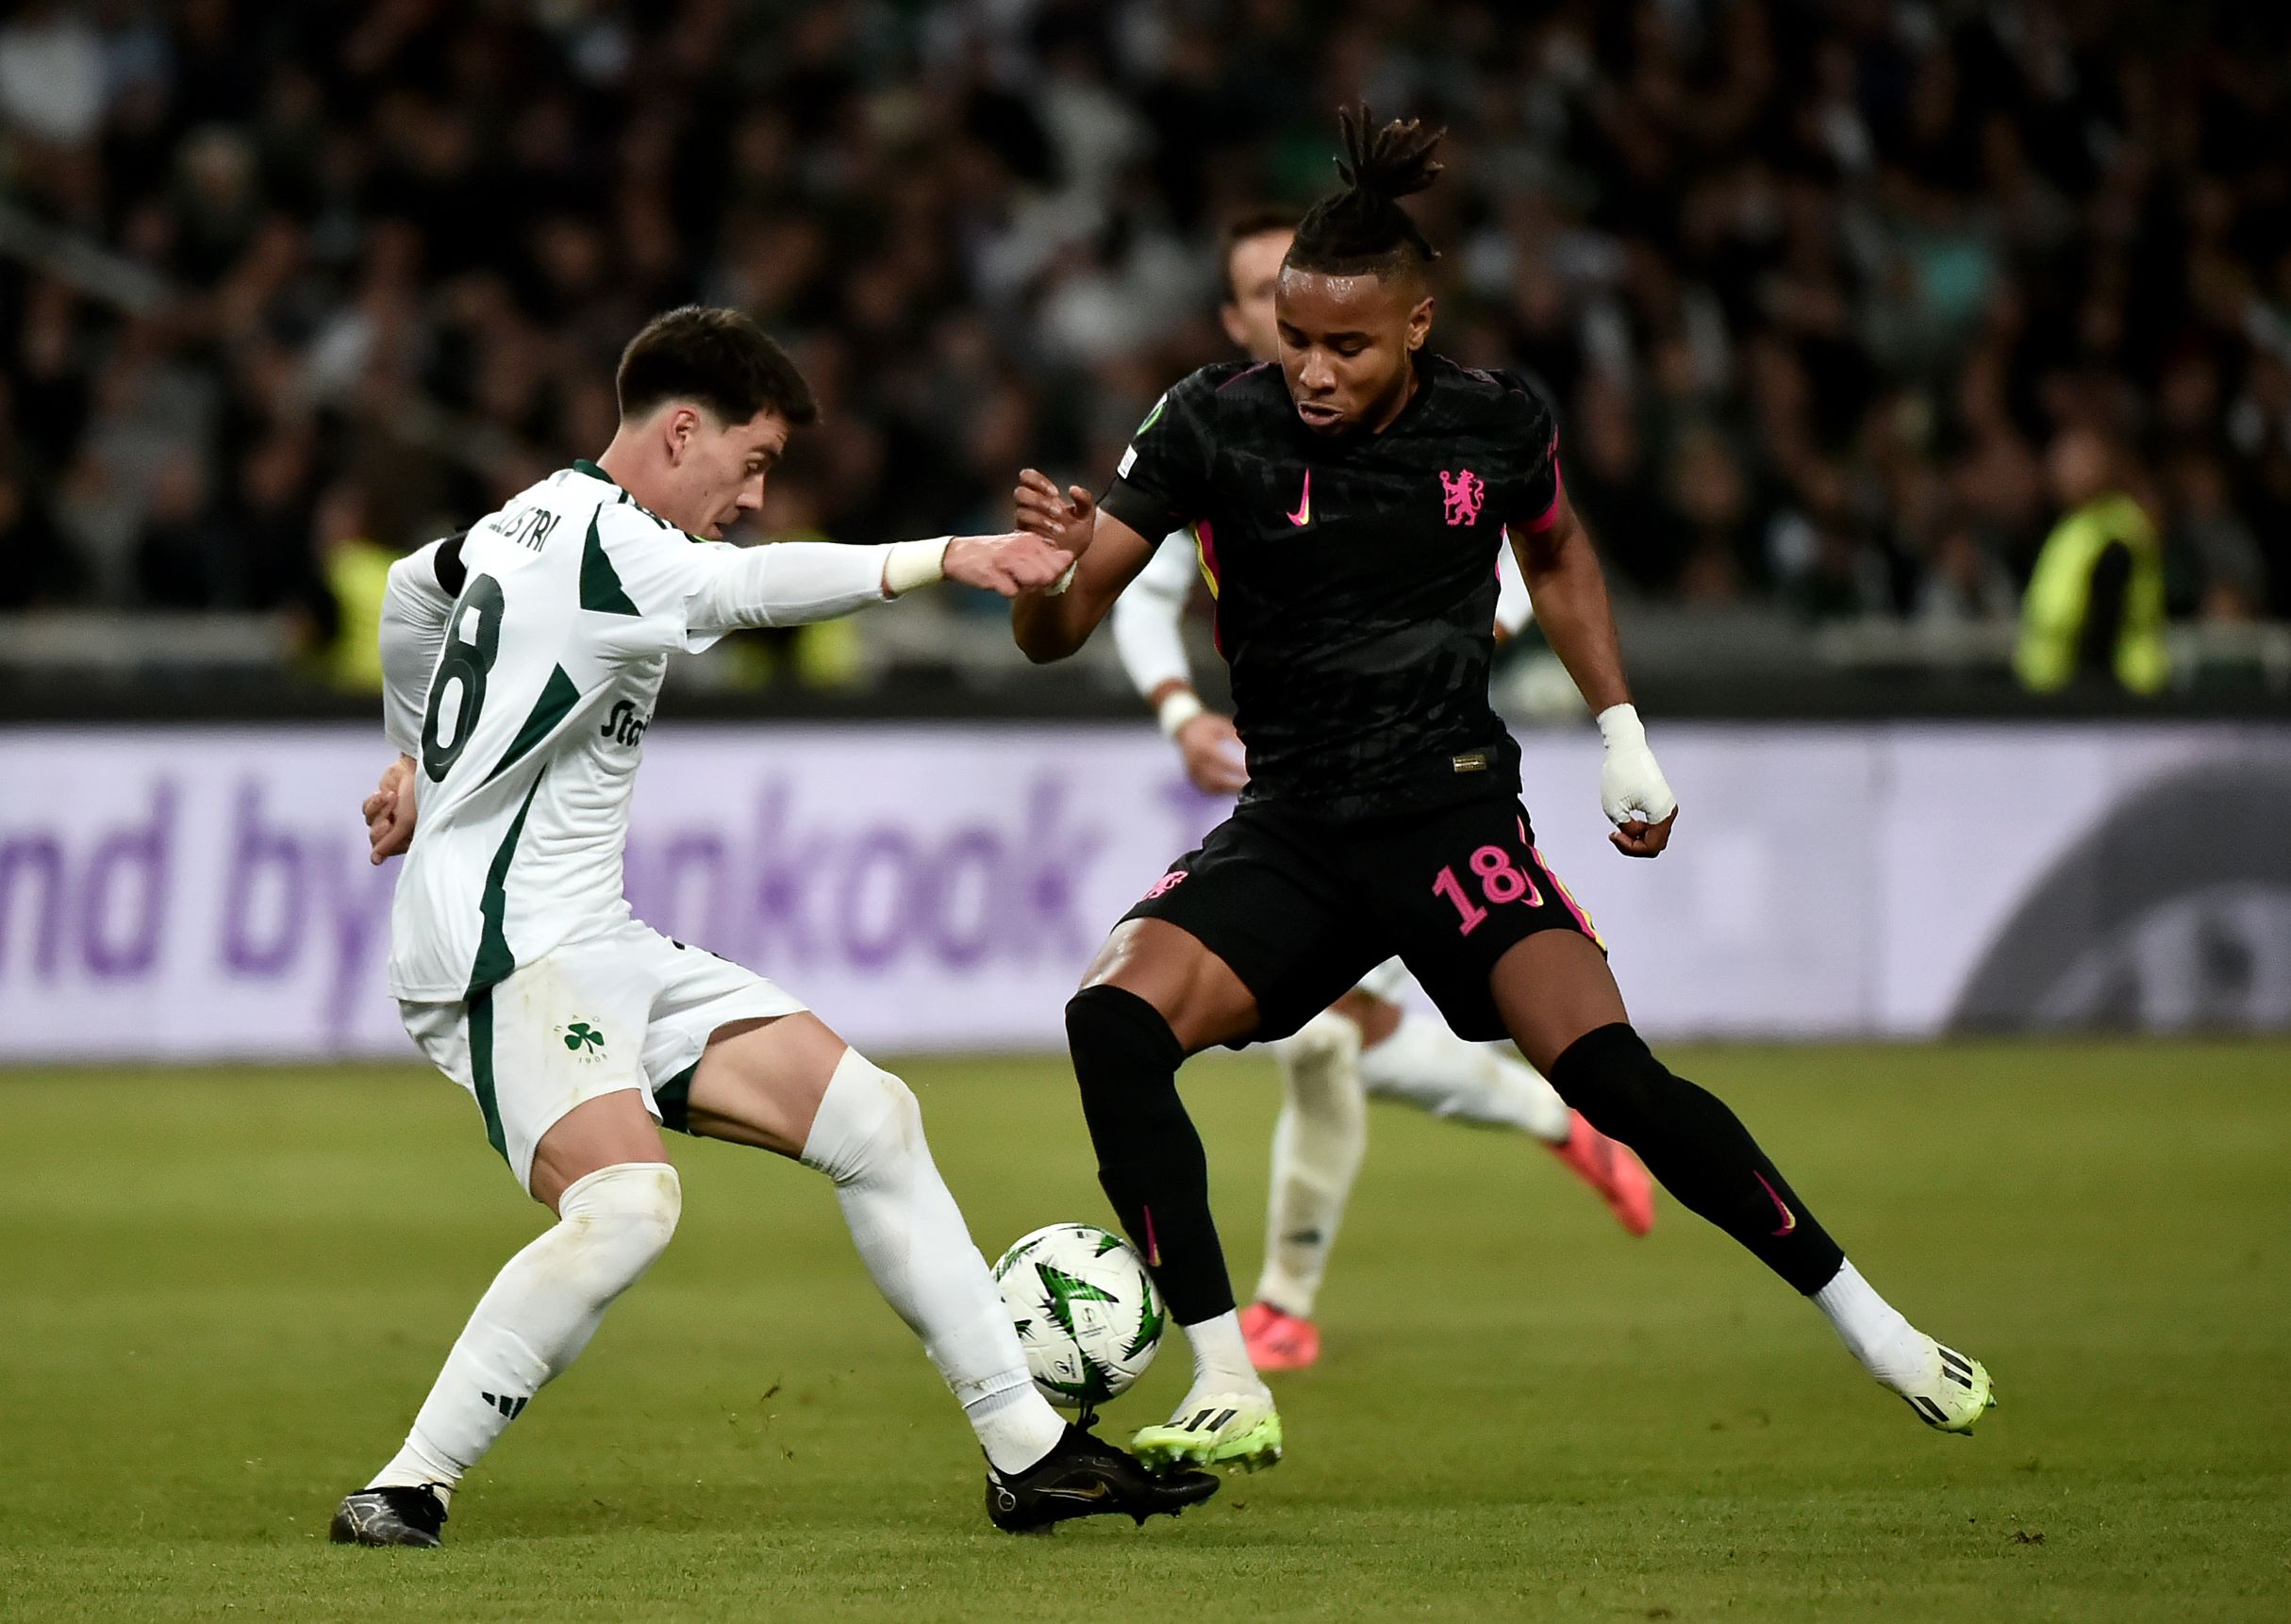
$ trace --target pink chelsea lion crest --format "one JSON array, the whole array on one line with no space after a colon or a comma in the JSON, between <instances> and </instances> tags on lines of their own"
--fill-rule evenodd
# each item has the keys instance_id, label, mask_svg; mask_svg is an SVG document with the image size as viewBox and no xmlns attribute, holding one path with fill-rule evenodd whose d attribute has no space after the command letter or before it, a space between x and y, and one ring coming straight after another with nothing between
<instances>
[{"instance_id":1,"label":"pink chelsea lion crest","mask_svg":"<svg viewBox=\"0 0 2291 1624\"><path fill-rule=\"evenodd\" d=\"M1474 523L1481 510L1485 497L1485 483L1478 475L1468 469L1455 472L1442 471L1439 475L1444 499L1446 522L1452 527Z\"/></svg>"}]
</instances>

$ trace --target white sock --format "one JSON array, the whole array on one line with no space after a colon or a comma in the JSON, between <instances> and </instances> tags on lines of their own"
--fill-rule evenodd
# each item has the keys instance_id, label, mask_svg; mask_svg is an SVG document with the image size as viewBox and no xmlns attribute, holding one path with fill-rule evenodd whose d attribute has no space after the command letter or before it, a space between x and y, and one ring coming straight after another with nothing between
<instances>
[{"instance_id":1,"label":"white sock","mask_svg":"<svg viewBox=\"0 0 2291 1624\"><path fill-rule=\"evenodd\" d=\"M1406 1013L1389 1036L1361 1052L1359 1074L1370 1093L1402 1099L1438 1117L1518 1129L1551 1143L1565 1143L1571 1130L1570 1110L1545 1080L1529 1066L1492 1048L1460 1039L1435 1018Z\"/></svg>"},{"instance_id":2,"label":"white sock","mask_svg":"<svg viewBox=\"0 0 2291 1624\"><path fill-rule=\"evenodd\" d=\"M861 1259L884 1298L916 1334L965 1411L992 1467L1004 1473L1021 1471L1041 1460L1061 1439L1067 1424L1033 1387L1016 1334L998 1290L930 1156L916 1099L904 1083L848 1049L834 1072L803 1150L802 1162L828 1174Z\"/></svg>"},{"instance_id":3,"label":"white sock","mask_svg":"<svg viewBox=\"0 0 2291 1624\"><path fill-rule=\"evenodd\" d=\"M1062 1437L1067 1424L1046 1402L1021 1368L1018 1384L983 1392L964 1403L965 1412L990 1464L1004 1473L1019 1473L1042 1460Z\"/></svg>"},{"instance_id":4,"label":"white sock","mask_svg":"<svg viewBox=\"0 0 2291 1624\"><path fill-rule=\"evenodd\" d=\"M645 1272L673 1235L682 1200L676 1169L665 1163L628 1163L604 1168L572 1184L560 1198L558 1222L507 1262L476 1306L421 1409L402 1450L367 1486L436 1485L443 1498L489 1449L543 1384L564 1370L589 1343L609 1304Z\"/></svg>"},{"instance_id":5,"label":"white sock","mask_svg":"<svg viewBox=\"0 0 2291 1624\"><path fill-rule=\"evenodd\" d=\"M1932 1381L1939 1359L1933 1339L1917 1331L1900 1313L1876 1293L1848 1259L1829 1283L1811 1297L1847 1347L1873 1376L1899 1393L1927 1386Z\"/></svg>"},{"instance_id":6,"label":"white sock","mask_svg":"<svg viewBox=\"0 0 2291 1624\"><path fill-rule=\"evenodd\" d=\"M1365 1095L1359 1071L1360 1030L1352 1020L1323 1011L1292 1036L1271 1045L1284 1080L1285 1101L1273 1134L1264 1265L1254 1296L1293 1316L1310 1317L1341 1218L1365 1154L1368 1130Z\"/></svg>"},{"instance_id":7,"label":"white sock","mask_svg":"<svg viewBox=\"0 0 2291 1624\"><path fill-rule=\"evenodd\" d=\"M1195 1359L1195 1380L1188 1400L1214 1393L1255 1394L1268 1392L1248 1355L1237 1311L1230 1311L1210 1319L1183 1326Z\"/></svg>"}]
</instances>

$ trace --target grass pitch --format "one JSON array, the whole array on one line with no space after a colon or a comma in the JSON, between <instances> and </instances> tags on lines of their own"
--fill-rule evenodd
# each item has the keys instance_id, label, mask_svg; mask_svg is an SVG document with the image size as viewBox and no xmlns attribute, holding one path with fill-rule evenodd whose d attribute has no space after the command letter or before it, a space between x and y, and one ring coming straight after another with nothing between
<instances>
[{"instance_id":1,"label":"grass pitch","mask_svg":"<svg viewBox=\"0 0 2291 1624\"><path fill-rule=\"evenodd\" d=\"M688 1200L679 1239L570 1374L540 1396L456 1501L446 1550L336 1549L323 1539L332 1503L391 1451L453 1334L492 1271L541 1221L490 1153L467 1097L419 1070L0 1073L0 1615L13 1620L232 1619L1302 1618L2283 1620L2291 1601L2291 1051L2282 1044L1702 1051L1673 1060L1735 1103L1868 1274L1920 1321L1989 1363L2002 1401L1971 1441L1934 1435L1854 1368L1815 1315L1714 1233L1668 1204L1652 1238L1634 1243L1534 1144L1378 1107L1371 1152L1323 1301L1323 1367L1279 1382L1291 1459L1176 1522L1084 1526L1021 1541L989 1531L969 1433L914 1344L868 1287L819 1179L755 1153L677 1140ZM1104 1217L1063 1066L1033 1061L910 1063L938 1157L988 1254L1039 1222ZM1202 1062L1188 1074L1240 1285L1253 1278L1274 1084L1267 1064ZM1180 1345L1106 1423L1140 1425L1183 1388Z\"/></svg>"}]
</instances>

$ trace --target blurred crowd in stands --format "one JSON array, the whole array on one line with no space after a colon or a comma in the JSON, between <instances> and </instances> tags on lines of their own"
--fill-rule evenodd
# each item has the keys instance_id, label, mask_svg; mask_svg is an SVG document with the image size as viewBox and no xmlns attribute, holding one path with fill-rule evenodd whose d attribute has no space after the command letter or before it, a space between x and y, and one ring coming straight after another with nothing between
<instances>
[{"instance_id":1,"label":"blurred crowd in stands","mask_svg":"<svg viewBox=\"0 0 2291 1624\"><path fill-rule=\"evenodd\" d=\"M1528 370L1559 405L1568 483L1627 592L1696 603L1777 601L1808 617L2008 617L2064 513L2128 496L2115 589L2216 621L2291 612L2291 7L2116 0L18 0L0 25L0 604L291 609L331 625L354 563L445 533L610 436L617 348L653 310L691 299L744 306L794 347L827 412L774 484L765 531L860 540L1003 526L1013 471L1025 462L1099 479L1163 386L1225 350L1213 320L1220 221L1251 203L1307 200L1332 182L1333 108L1350 97L1448 124L1450 171L1420 209L1446 259L1436 346L1471 363Z\"/></svg>"}]
</instances>

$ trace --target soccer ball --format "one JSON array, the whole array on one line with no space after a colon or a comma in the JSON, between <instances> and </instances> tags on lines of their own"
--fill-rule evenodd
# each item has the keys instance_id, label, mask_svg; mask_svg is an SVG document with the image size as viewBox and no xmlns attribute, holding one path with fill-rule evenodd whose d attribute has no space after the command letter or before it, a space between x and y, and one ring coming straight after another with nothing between
<instances>
[{"instance_id":1,"label":"soccer ball","mask_svg":"<svg viewBox=\"0 0 2291 1624\"><path fill-rule=\"evenodd\" d=\"M1141 1259L1121 1237L1089 1224L1063 1223L1041 1228L1021 1238L1000 1258L993 1270L1038 1389L1054 1404L1087 1410L1121 1395L1151 1366L1167 1321L1163 1304Z\"/></svg>"}]
</instances>

